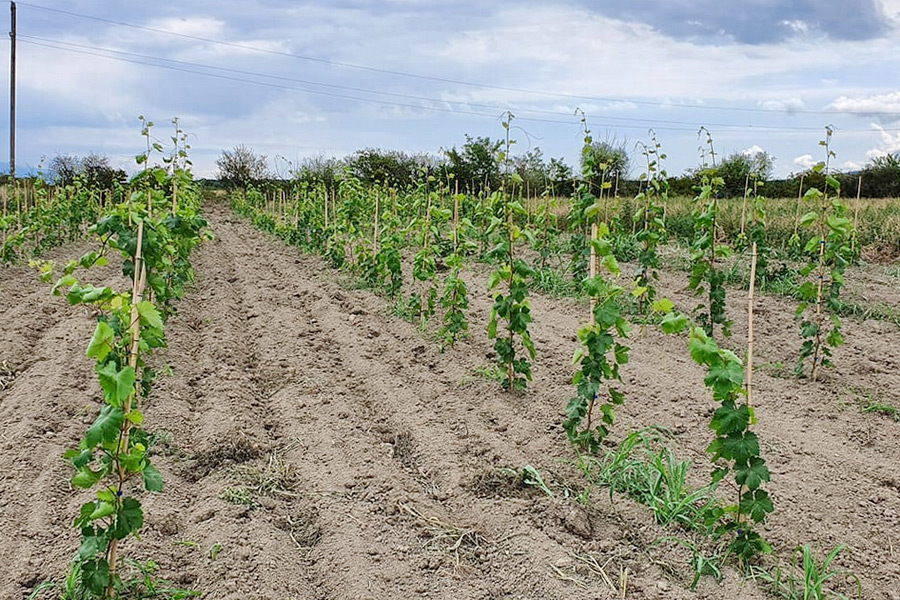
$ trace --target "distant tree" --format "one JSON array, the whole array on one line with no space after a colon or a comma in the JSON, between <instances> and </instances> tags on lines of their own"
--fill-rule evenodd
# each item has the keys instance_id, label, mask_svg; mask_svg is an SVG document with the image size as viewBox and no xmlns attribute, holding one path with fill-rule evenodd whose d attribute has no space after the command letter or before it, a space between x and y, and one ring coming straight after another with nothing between
<instances>
[{"instance_id":1,"label":"distant tree","mask_svg":"<svg viewBox=\"0 0 900 600\"><path fill-rule=\"evenodd\" d=\"M310 185L323 185L329 190L335 189L338 182L347 168L343 160L332 157L321 156L306 158L302 160L297 170L292 173L293 178L299 182L304 182Z\"/></svg>"},{"instance_id":2,"label":"distant tree","mask_svg":"<svg viewBox=\"0 0 900 600\"><path fill-rule=\"evenodd\" d=\"M571 196L574 192L574 175L572 167L567 164L560 158L551 158L548 168L548 184L550 187L550 193L555 196Z\"/></svg>"},{"instance_id":3,"label":"distant tree","mask_svg":"<svg viewBox=\"0 0 900 600\"><path fill-rule=\"evenodd\" d=\"M82 159L76 155L70 155L57 155L50 160L49 167L49 177L51 184L64 186L72 184L79 173L82 169Z\"/></svg>"},{"instance_id":4,"label":"distant tree","mask_svg":"<svg viewBox=\"0 0 900 600\"><path fill-rule=\"evenodd\" d=\"M858 174L862 177L862 194L868 197L900 197L900 153L882 155L875 158ZM855 188L851 185L846 187L846 193L855 193Z\"/></svg>"},{"instance_id":5,"label":"distant tree","mask_svg":"<svg viewBox=\"0 0 900 600\"><path fill-rule=\"evenodd\" d=\"M418 159L401 151L393 151L369 148L362 150L358 150L346 160L352 174L358 178L370 184L382 183L397 188L404 188L413 182L420 168Z\"/></svg>"},{"instance_id":6,"label":"distant tree","mask_svg":"<svg viewBox=\"0 0 900 600\"><path fill-rule=\"evenodd\" d=\"M92 153L84 157L80 157L76 155L59 155L50 160L49 167L49 181L55 185L72 185L79 176L88 184L92 187L110 189L114 184L123 182L128 178L124 170L112 168L108 156Z\"/></svg>"},{"instance_id":7,"label":"distant tree","mask_svg":"<svg viewBox=\"0 0 900 600\"><path fill-rule=\"evenodd\" d=\"M466 142L460 151L455 148L445 151L448 162L446 169L459 183L461 190L477 193L485 190L498 189L500 181L500 150L502 146L502 141L493 141L487 137L472 137L466 134Z\"/></svg>"},{"instance_id":8,"label":"distant tree","mask_svg":"<svg viewBox=\"0 0 900 600\"><path fill-rule=\"evenodd\" d=\"M100 188L108 189L113 187L115 183L119 183L124 182L127 178L126 172L122 169L117 169L111 166L108 156L92 153L82 159L81 164L82 171L89 185Z\"/></svg>"},{"instance_id":9,"label":"distant tree","mask_svg":"<svg viewBox=\"0 0 900 600\"><path fill-rule=\"evenodd\" d=\"M269 175L266 156L256 154L254 150L244 145L239 145L230 150L223 150L222 154L216 162L218 169L218 178L230 186L245 186L250 183L267 179Z\"/></svg>"},{"instance_id":10,"label":"distant tree","mask_svg":"<svg viewBox=\"0 0 900 600\"><path fill-rule=\"evenodd\" d=\"M629 169L629 158L627 152L623 146L617 146L612 143L603 141L594 141L589 148L584 148L581 159L581 166L583 167L585 159L589 153L595 159L594 163L599 170L605 164L605 178L598 175L596 183L597 189L591 191L595 194L599 194L602 179L611 182L618 178L621 179L626 179Z\"/></svg>"},{"instance_id":11,"label":"distant tree","mask_svg":"<svg viewBox=\"0 0 900 600\"><path fill-rule=\"evenodd\" d=\"M544 161L542 151L538 147L521 154L512 157L513 169L522 179L521 192L527 196L532 197L540 195L547 188L549 180L549 166Z\"/></svg>"},{"instance_id":12,"label":"distant tree","mask_svg":"<svg viewBox=\"0 0 900 600\"><path fill-rule=\"evenodd\" d=\"M767 180L771 178L774 165L773 161L769 154L764 151L752 152L754 153L740 152L735 152L721 160L717 166L707 169L707 172L723 178L725 185L722 192L725 197L742 197L749 177L754 174L762 180Z\"/></svg>"}]
</instances>

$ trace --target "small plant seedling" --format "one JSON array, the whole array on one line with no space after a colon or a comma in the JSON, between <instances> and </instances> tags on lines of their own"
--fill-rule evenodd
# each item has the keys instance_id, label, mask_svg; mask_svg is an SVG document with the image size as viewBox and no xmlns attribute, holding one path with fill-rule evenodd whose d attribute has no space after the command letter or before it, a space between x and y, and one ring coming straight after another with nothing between
<instances>
[{"instance_id":1,"label":"small plant seedling","mask_svg":"<svg viewBox=\"0 0 900 600\"><path fill-rule=\"evenodd\" d=\"M551 498L556 497L544 481L538 470L531 465L526 465L522 470L521 476L522 482L526 485L535 487Z\"/></svg>"}]
</instances>

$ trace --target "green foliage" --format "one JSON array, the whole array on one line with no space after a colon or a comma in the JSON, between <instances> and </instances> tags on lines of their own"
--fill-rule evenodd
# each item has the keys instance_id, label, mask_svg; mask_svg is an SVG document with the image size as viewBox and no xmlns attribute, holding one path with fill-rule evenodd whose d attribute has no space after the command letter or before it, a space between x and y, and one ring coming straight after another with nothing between
<instances>
[{"instance_id":1,"label":"green foliage","mask_svg":"<svg viewBox=\"0 0 900 600\"><path fill-rule=\"evenodd\" d=\"M488 254L490 258L500 265L489 277L488 290L493 292L493 303L487 330L489 339L493 339L498 365L504 372L502 387L508 391L522 390L532 378L531 361L536 357L536 351L528 329L532 319L528 293L527 278L534 276L534 270L523 260L515 255L515 245L520 239L533 237L530 231L516 223L516 218L527 216L526 210L513 194L507 194L505 186L503 190L494 194L493 203L502 207L502 217L493 217L491 228L503 232L500 240ZM509 136L509 125L513 116L509 113L503 125L506 130L505 152L501 155L508 161L509 153L512 142ZM499 289L502 281L505 289Z\"/></svg>"},{"instance_id":2,"label":"green foliage","mask_svg":"<svg viewBox=\"0 0 900 600\"><path fill-rule=\"evenodd\" d=\"M459 151L455 147L445 152L449 164L446 167L447 173L453 177L461 189L473 194L477 194L497 189L500 184L501 175L500 166L502 161L501 152L503 141L499 140L492 140L486 137L473 137L466 135L466 142Z\"/></svg>"},{"instance_id":3,"label":"green foliage","mask_svg":"<svg viewBox=\"0 0 900 600\"><path fill-rule=\"evenodd\" d=\"M467 334L469 326L467 313L469 306L467 286L461 277L461 271L465 265L463 256L466 250L474 250L476 245L466 239L461 233L471 228L471 223L467 220L461 223L458 215L460 202L463 198L458 195L455 199L453 234L453 250L446 260L446 264L451 271L445 279L440 301L441 306L444 310L444 314L438 334L444 343L451 346L459 339Z\"/></svg>"},{"instance_id":4,"label":"green foliage","mask_svg":"<svg viewBox=\"0 0 900 600\"><path fill-rule=\"evenodd\" d=\"M772 157L765 151L759 150L755 152L736 152L724 158L717 164L710 175L721 178L723 182L721 192L725 198L739 198L743 196L748 178L757 178L763 180L771 177L774 164Z\"/></svg>"},{"instance_id":5,"label":"green foliage","mask_svg":"<svg viewBox=\"0 0 900 600\"><path fill-rule=\"evenodd\" d=\"M201 239L200 230L206 224L196 213L197 206L191 201L189 178L178 172L181 162L172 161L173 177L183 178L184 201L179 212L165 213L170 174L164 168L147 168L132 180L133 193L128 202L114 207L91 229L102 241L101 253L92 252L67 264L53 289L54 295L64 296L70 305L87 305L97 310L100 316L85 355L94 360L103 400L99 414L77 447L63 454L75 471L70 483L77 488L95 490L95 498L83 504L73 523L83 537L63 593L82 599L120 597L130 590L135 582L124 580L117 569L118 543L130 536L137 536L145 520L140 500L128 493L129 482L154 493L163 490L162 474L150 463L149 437L141 427L144 419L139 402L150 393L154 374L146 363L154 350L165 346L164 319L172 310L172 302L182 294L184 284L191 280L189 253ZM105 251L116 250L123 256L123 273L133 281L131 290L123 292L83 283L74 275L76 270L106 263ZM139 157L138 163L147 165L151 150L148 121L142 120L149 151ZM52 277L52 264L41 265L42 281ZM151 212L154 200L164 200L156 216ZM149 582L150 566L143 572Z\"/></svg>"},{"instance_id":6,"label":"green foliage","mask_svg":"<svg viewBox=\"0 0 900 600\"><path fill-rule=\"evenodd\" d=\"M842 569L837 569L833 566L839 555L847 549L843 543L832 549L819 564L811 547L805 544L795 548L792 554L790 567L787 571L779 564L771 571L762 567L756 566L751 567L751 577L769 585L771 593L777 597L787 600L848 600L852 598L862 598L862 583L857 575Z\"/></svg>"},{"instance_id":7,"label":"green foliage","mask_svg":"<svg viewBox=\"0 0 900 600\"><path fill-rule=\"evenodd\" d=\"M731 472L737 485L737 504L726 509L735 515L734 520L720 527L721 534L731 531L736 533L730 549L745 563L758 554L769 550L768 544L755 532L751 523L762 523L775 508L763 484L770 480L770 473L760 453L759 440L750 428L756 422L753 407L741 401L744 395L744 370L740 359L730 351L722 349L700 326L690 330L689 343L690 353L695 362L708 368L704 383L713 391L713 398L721 405L713 414L710 427L715 433L715 438L708 448L714 462L722 461L726 466L717 466L713 473L713 481L718 482Z\"/></svg>"},{"instance_id":8,"label":"green foliage","mask_svg":"<svg viewBox=\"0 0 900 600\"><path fill-rule=\"evenodd\" d=\"M725 305L726 294L725 285L725 274L717 260L730 255L730 248L726 245L718 243L718 232L717 223L718 201L717 196L724 183L721 177L714 175L714 171L705 170L702 174L697 196L694 199L695 207L693 214L695 229L690 258L692 266L689 287L697 297L707 293L707 305L699 304L694 310L697 321L702 325L708 335L713 335L716 324L721 325L724 336L730 335L731 322L726 318ZM711 136L706 132L710 156L715 157Z\"/></svg>"},{"instance_id":9,"label":"green foliage","mask_svg":"<svg viewBox=\"0 0 900 600\"><path fill-rule=\"evenodd\" d=\"M579 330L578 337L582 345L573 358L573 363L580 367L573 377L573 383L577 389L577 394L570 399L566 407L566 419L563 426L571 443L583 450L596 453L614 421L614 407L624 403L624 393L609 384L621 380L619 366L628 362L628 348L617 340L627 337L628 326L622 314L620 299L624 289L607 281L600 274L586 281L584 287L592 301L592 322ZM607 225L603 224L598 228L598 237L591 241L600 263L613 275L618 275L618 265L612 252L608 237L609 231ZM594 420L594 410L600 397L607 399L599 405L600 412L599 419Z\"/></svg>"},{"instance_id":10,"label":"green foliage","mask_svg":"<svg viewBox=\"0 0 900 600\"><path fill-rule=\"evenodd\" d=\"M260 182L269 176L266 156L258 155L253 149L243 145L238 145L230 150L223 150L220 157L215 161L218 168L218 178L229 186L238 187L245 187L250 184Z\"/></svg>"},{"instance_id":11,"label":"green foliage","mask_svg":"<svg viewBox=\"0 0 900 600\"><path fill-rule=\"evenodd\" d=\"M840 182L829 174L830 160L835 156L830 146L832 133L830 126L826 131L826 138L819 143L825 149L826 160L817 164L813 169L825 175L825 189L809 188L803 199L813 205L813 209L801 216L800 225L813 233L803 248L810 262L800 272L805 279L799 289L800 302L796 312L803 340L796 369L798 375L804 374L806 360L811 358L810 378L815 380L820 366L832 366L831 357L834 349L843 344L839 313L841 308L840 292L844 285L844 273L852 258L853 223L846 206L840 196Z\"/></svg>"},{"instance_id":12,"label":"green foliage","mask_svg":"<svg viewBox=\"0 0 900 600\"><path fill-rule=\"evenodd\" d=\"M656 297L655 282L658 278L658 272L660 261L657 251L659 244L665 239L664 207L668 199L668 178L662 164L666 157L661 151L661 146L654 132L651 131L651 145L641 144L642 152L647 164L646 172L640 176L646 187L635 198L635 202L638 206L633 218L634 223L640 225L636 237L641 246L638 257L639 265L635 274L635 289L634 294L638 299L640 311L644 312Z\"/></svg>"}]
</instances>

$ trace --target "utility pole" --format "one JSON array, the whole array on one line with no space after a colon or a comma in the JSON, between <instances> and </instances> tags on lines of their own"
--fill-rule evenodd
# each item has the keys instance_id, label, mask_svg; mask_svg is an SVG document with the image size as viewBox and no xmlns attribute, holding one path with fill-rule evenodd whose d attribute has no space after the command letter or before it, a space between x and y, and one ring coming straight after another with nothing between
<instances>
[{"instance_id":1,"label":"utility pole","mask_svg":"<svg viewBox=\"0 0 900 600\"><path fill-rule=\"evenodd\" d=\"M14 181L16 174L16 4L13 0L10 4L11 12L11 23L10 38L11 42L10 63L10 179Z\"/></svg>"}]
</instances>

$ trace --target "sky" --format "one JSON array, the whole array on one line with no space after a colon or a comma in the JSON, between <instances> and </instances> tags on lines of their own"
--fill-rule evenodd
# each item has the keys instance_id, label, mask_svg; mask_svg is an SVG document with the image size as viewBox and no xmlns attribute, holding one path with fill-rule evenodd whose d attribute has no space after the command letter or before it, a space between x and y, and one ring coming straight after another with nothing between
<instances>
[{"instance_id":1,"label":"sky","mask_svg":"<svg viewBox=\"0 0 900 600\"><path fill-rule=\"evenodd\" d=\"M106 153L113 164L134 172L134 156L143 150L138 115L154 121L153 136L168 145L174 116L188 135L197 176L214 176L221 151L243 143L269 158L271 171L284 176L306 157L340 157L366 147L434 154L465 143L466 135L501 138L503 114L512 112L513 154L540 147L546 160L556 156L576 166L583 138L577 108L584 112L593 138L624 146L632 156L632 176L641 173L640 143L649 143L652 128L667 156L665 168L673 176L700 164L700 126L710 130L718 156L764 150L774 158L776 177L798 172L826 158L819 144L828 125L833 126L834 167L855 170L878 156L900 149L900 0L553 0L508 2L405 0L337 0L326 2L201 0L17 2L17 161L21 168L61 154ZM9 43L3 42L1 60L9 76ZM2 127L8 135L8 99L4 93ZM2 143L0 162L8 159L8 144Z\"/></svg>"}]
</instances>

